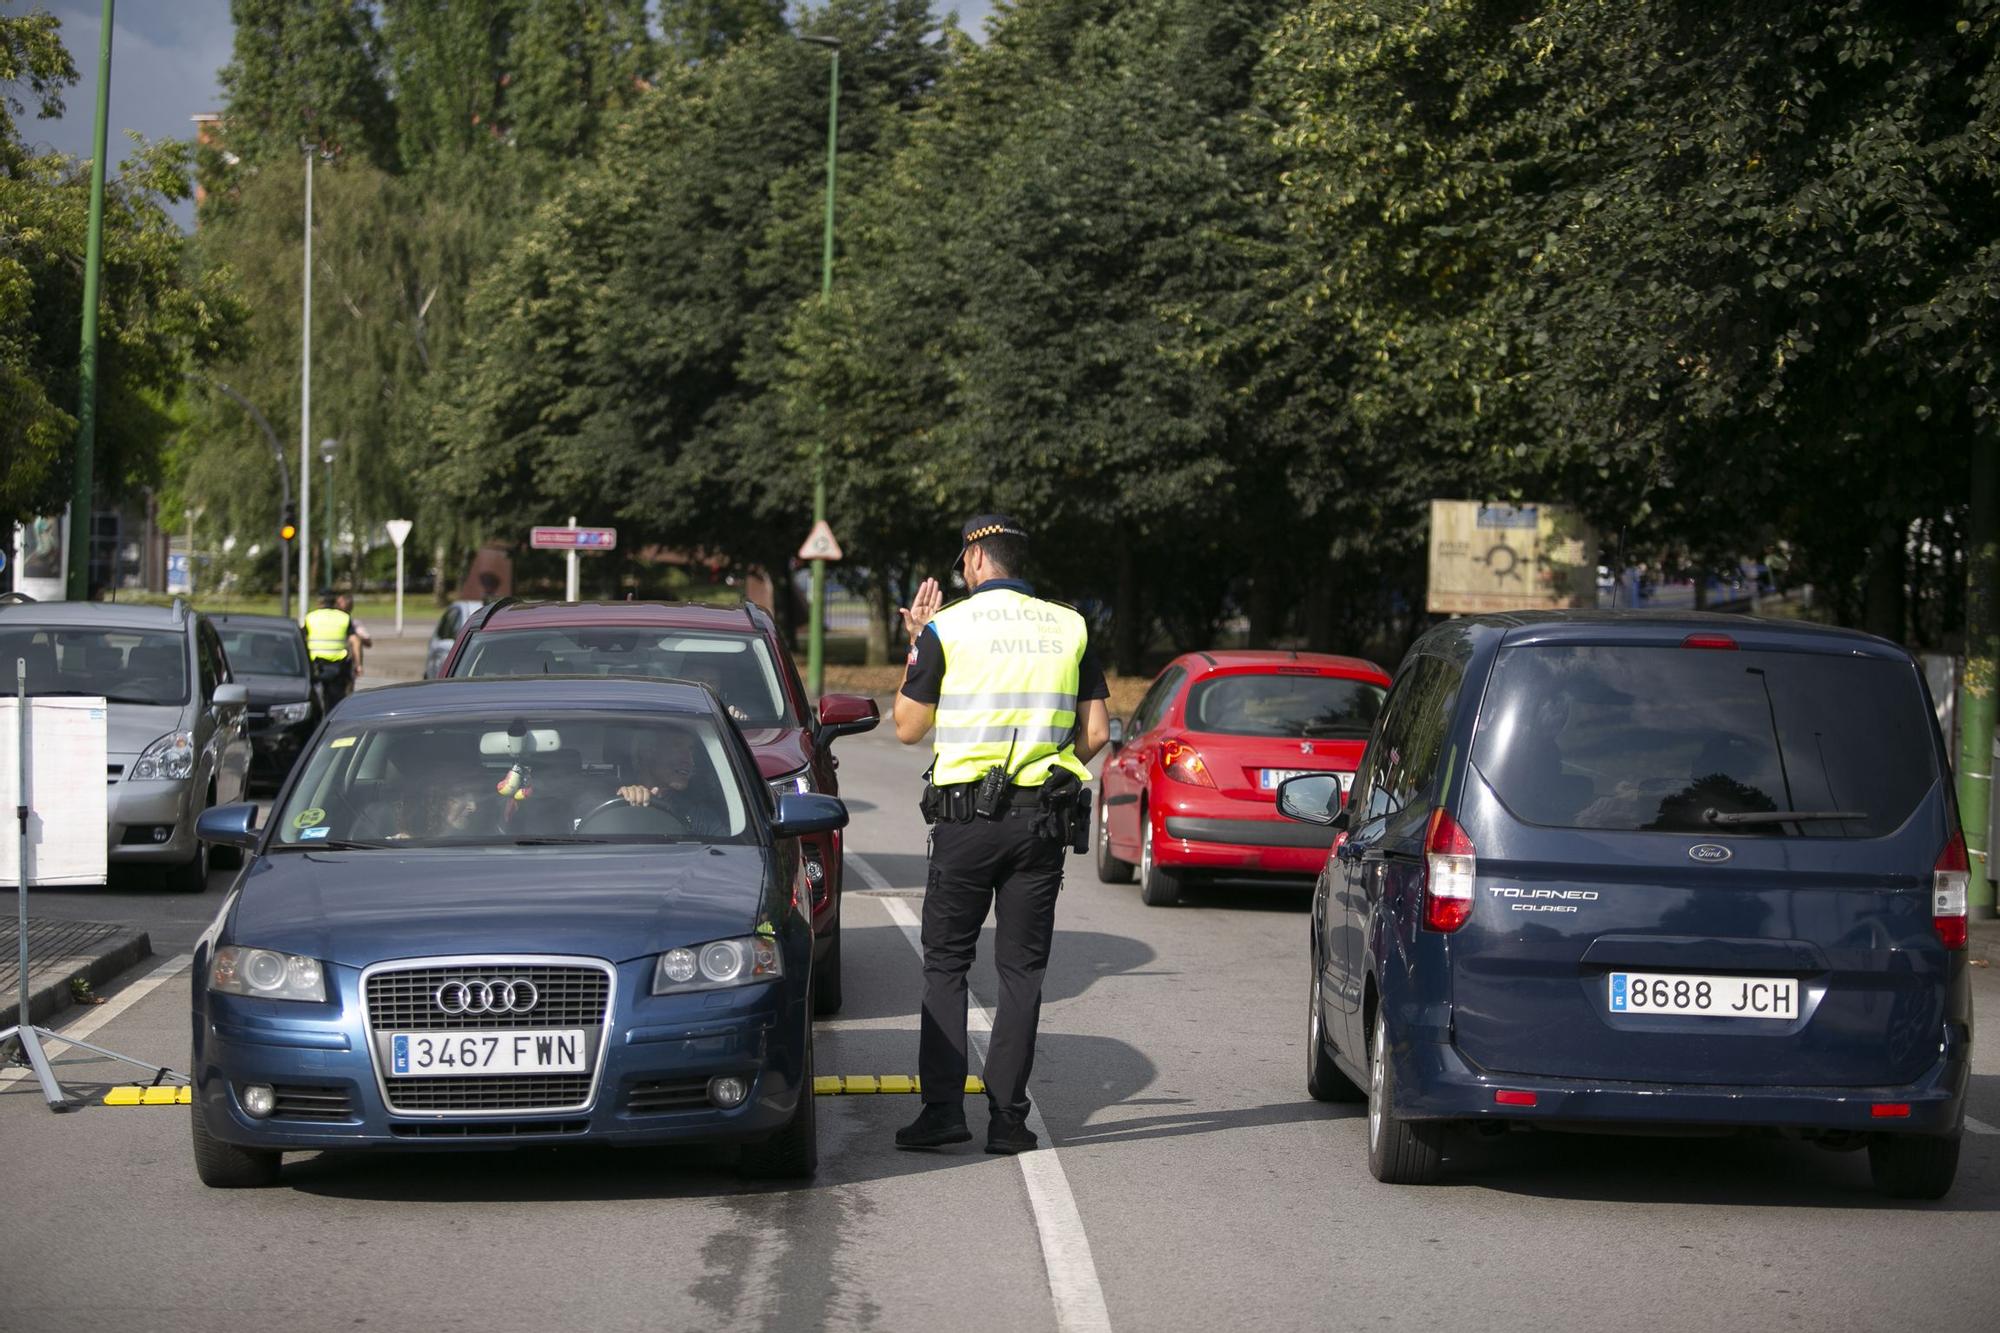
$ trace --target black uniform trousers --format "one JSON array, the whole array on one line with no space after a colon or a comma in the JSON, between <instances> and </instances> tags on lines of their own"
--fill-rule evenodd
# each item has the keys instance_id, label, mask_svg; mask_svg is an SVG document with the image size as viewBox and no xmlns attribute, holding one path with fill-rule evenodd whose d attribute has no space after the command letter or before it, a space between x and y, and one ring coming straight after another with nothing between
<instances>
[{"instance_id":1,"label":"black uniform trousers","mask_svg":"<svg viewBox=\"0 0 2000 1333\"><path fill-rule=\"evenodd\" d=\"M1033 1063L1044 975L1050 951L1056 902L1061 886L1066 844L1034 832L1038 806L1033 792L1017 790L1012 810L998 818L935 825L922 925L924 987L919 1058L923 1101L934 1103L960 1102L967 1074L967 976L990 905L996 913L995 958L1001 988L982 1078L994 1113L1022 1118L1031 1109L1026 1089Z\"/></svg>"},{"instance_id":2,"label":"black uniform trousers","mask_svg":"<svg viewBox=\"0 0 2000 1333\"><path fill-rule=\"evenodd\" d=\"M329 711L351 691L353 683L353 659L349 656L337 660L315 659L313 663L320 688L323 710Z\"/></svg>"}]
</instances>

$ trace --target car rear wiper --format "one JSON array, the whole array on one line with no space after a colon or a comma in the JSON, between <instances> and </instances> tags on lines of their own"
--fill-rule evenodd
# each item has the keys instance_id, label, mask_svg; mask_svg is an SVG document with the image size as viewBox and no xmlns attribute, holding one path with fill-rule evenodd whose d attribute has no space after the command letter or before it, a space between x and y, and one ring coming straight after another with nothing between
<instances>
[{"instance_id":1,"label":"car rear wiper","mask_svg":"<svg viewBox=\"0 0 2000 1333\"><path fill-rule=\"evenodd\" d=\"M1711 808L1703 811L1703 820L1711 825L1732 826L1783 823L1799 821L1859 820L1868 818L1867 812L1841 811L1775 811L1721 812Z\"/></svg>"}]
</instances>

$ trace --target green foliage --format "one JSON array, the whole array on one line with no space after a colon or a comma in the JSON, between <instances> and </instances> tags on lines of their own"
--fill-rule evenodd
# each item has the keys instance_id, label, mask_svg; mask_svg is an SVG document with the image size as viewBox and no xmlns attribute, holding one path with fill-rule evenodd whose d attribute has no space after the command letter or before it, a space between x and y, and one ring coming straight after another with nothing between
<instances>
[{"instance_id":1,"label":"green foliage","mask_svg":"<svg viewBox=\"0 0 2000 1333\"><path fill-rule=\"evenodd\" d=\"M29 153L13 120L25 109L17 93L25 90L41 116L60 112L62 91L78 77L52 17L35 12L22 17L0 16L0 406L0 525L63 508L72 486L89 194L89 166L62 155ZM177 394L182 366L226 351L242 313L222 282L189 280L182 270L182 239L164 205L186 197L191 156L186 144L136 142L107 191L104 218L97 377L96 457L100 491L114 496L158 478L161 451L174 425L165 406Z\"/></svg>"},{"instance_id":2,"label":"green foliage","mask_svg":"<svg viewBox=\"0 0 2000 1333\"><path fill-rule=\"evenodd\" d=\"M228 105L223 130L228 150L245 165L296 161L302 141L388 169L396 165L397 130L384 76L381 42L368 7L349 0L231 0L235 56L219 74Z\"/></svg>"}]
</instances>

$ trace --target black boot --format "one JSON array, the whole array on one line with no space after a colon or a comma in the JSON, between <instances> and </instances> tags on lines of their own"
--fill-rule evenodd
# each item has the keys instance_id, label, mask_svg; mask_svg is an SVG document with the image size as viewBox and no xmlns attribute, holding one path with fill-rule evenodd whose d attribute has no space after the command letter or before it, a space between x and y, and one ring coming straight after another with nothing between
<instances>
[{"instance_id":1,"label":"black boot","mask_svg":"<svg viewBox=\"0 0 2000 1333\"><path fill-rule=\"evenodd\" d=\"M1020 1117L1003 1114L994 1114L989 1123L989 1131L985 1151L990 1154L1013 1155L1036 1149L1039 1145L1037 1136L1027 1128Z\"/></svg>"},{"instance_id":2,"label":"black boot","mask_svg":"<svg viewBox=\"0 0 2000 1333\"><path fill-rule=\"evenodd\" d=\"M927 1148L967 1142L973 1137L965 1120L962 1105L950 1103L926 1103L916 1120L895 1132L896 1145L905 1148Z\"/></svg>"}]
</instances>

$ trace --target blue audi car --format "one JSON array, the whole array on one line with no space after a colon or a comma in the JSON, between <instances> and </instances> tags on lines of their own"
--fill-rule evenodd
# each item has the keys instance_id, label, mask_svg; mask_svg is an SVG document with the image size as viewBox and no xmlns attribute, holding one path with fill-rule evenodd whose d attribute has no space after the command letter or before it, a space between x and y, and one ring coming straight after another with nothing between
<instances>
[{"instance_id":1,"label":"blue audi car","mask_svg":"<svg viewBox=\"0 0 2000 1333\"><path fill-rule=\"evenodd\" d=\"M1370 1169L1385 1182L1435 1180L1455 1129L1498 1134L1510 1128L1785 1134L1834 1150L1866 1150L1877 1189L1894 1197L1940 1197L1954 1181L1964 1121L1973 1024L1966 950L1968 869L1943 747L1921 671L1904 649L1842 629L1729 617L1527 613L1452 621L1425 634L1403 662L1345 806L1325 774L1294 778L1279 789L1284 813L1338 830L1313 902L1306 1083L1318 1099L1367 1099Z\"/></svg>"},{"instance_id":2,"label":"blue audi car","mask_svg":"<svg viewBox=\"0 0 2000 1333\"><path fill-rule=\"evenodd\" d=\"M812 1086L810 894L796 839L845 825L846 808L833 796L772 792L711 692L695 683L552 677L431 682L367 691L343 701L316 733L260 830L254 805L216 807L199 821L204 840L244 848L247 864L196 952L192 999L194 1090L191 1124L196 1172L211 1187L273 1184L286 1151L516 1147L568 1143L738 1143L747 1176L810 1177L817 1164Z\"/></svg>"}]
</instances>

